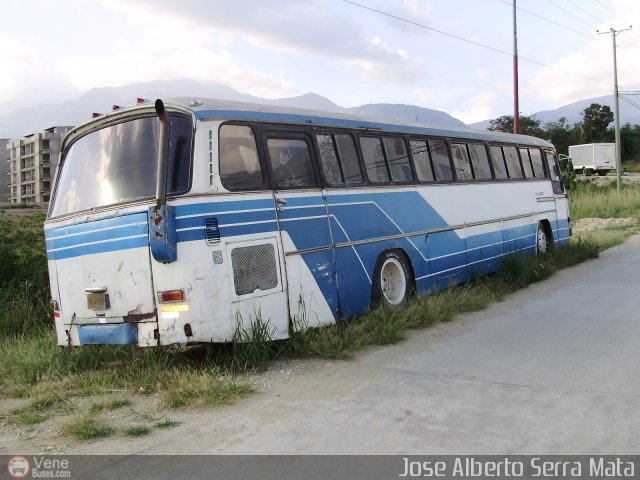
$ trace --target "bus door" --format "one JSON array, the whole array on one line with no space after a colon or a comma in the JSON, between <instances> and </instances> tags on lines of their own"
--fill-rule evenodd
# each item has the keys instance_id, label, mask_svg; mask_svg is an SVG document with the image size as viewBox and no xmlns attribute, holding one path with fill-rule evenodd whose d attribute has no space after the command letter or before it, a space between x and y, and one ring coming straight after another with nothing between
<instances>
[{"instance_id":1,"label":"bus door","mask_svg":"<svg viewBox=\"0 0 640 480\"><path fill-rule=\"evenodd\" d=\"M47 229L47 247L49 260L54 262L57 273L59 306L69 340L76 344L99 344L138 343L138 323L153 323L145 331L153 332L157 325L157 320L150 266L147 211L145 211Z\"/></svg>"},{"instance_id":2,"label":"bus door","mask_svg":"<svg viewBox=\"0 0 640 480\"><path fill-rule=\"evenodd\" d=\"M284 255L289 299L289 310L294 330L333 323L339 310L335 271L335 257L325 198L317 184L313 166L313 152L311 138L303 133L268 131L265 135L265 144L275 186L274 201Z\"/></svg>"},{"instance_id":3,"label":"bus door","mask_svg":"<svg viewBox=\"0 0 640 480\"><path fill-rule=\"evenodd\" d=\"M553 234L555 242L569 237L570 233L568 201L562 181L560 169L556 155L552 150L545 150L545 155L552 185L555 202L555 206L557 218Z\"/></svg>"}]
</instances>

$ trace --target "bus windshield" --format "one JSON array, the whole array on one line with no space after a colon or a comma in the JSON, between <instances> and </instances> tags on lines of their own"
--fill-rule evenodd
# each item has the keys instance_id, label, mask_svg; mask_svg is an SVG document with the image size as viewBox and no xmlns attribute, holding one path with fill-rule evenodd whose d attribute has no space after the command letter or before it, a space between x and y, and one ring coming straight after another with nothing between
<instances>
[{"instance_id":1,"label":"bus windshield","mask_svg":"<svg viewBox=\"0 0 640 480\"><path fill-rule=\"evenodd\" d=\"M62 154L61 170L54 195L50 216L54 217L85 210L155 196L157 170L156 166L159 142L160 124L157 116L148 116L109 126L90 133L73 142ZM189 188L193 129L191 119L186 116L171 116L169 160L167 182L167 194L185 193Z\"/></svg>"}]
</instances>

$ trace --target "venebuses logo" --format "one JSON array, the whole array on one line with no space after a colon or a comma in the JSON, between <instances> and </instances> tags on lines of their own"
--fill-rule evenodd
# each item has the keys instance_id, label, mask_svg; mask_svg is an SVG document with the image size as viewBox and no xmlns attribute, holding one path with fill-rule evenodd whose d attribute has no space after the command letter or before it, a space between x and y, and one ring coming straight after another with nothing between
<instances>
[{"instance_id":1,"label":"venebuses logo","mask_svg":"<svg viewBox=\"0 0 640 480\"><path fill-rule=\"evenodd\" d=\"M7 464L7 470L9 474L12 478L18 479L22 479L27 477L29 473L31 468L29 462L26 457L20 456L15 456L10 458Z\"/></svg>"}]
</instances>

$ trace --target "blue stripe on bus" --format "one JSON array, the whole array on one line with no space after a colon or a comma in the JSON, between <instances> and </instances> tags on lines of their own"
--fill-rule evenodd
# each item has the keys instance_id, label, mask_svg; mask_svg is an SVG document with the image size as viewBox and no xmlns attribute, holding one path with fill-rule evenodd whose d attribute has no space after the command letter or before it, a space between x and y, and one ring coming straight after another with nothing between
<instances>
[{"instance_id":1,"label":"blue stripe on bus","mask_svg":"<svg viewBox=\"0 0 640 480\"><path fill-rule=\"evenodd\" d=\"M206 218L216 217L219 225L247 223L258 222L270 220L275 221L275 211L273 207L268 211L253 211L237 213L230 213L220 212L185 218L178 218L176 221L176 228L179 230L187 228L200 227L204 227Z\"/></svg>"},{"instance_id":2,"label":"blue stripe on bus","mask_svg":"<svg viewBox=\"0 0 640 480\"><path fill-rule=\"evenodd\" d=\"M48 250L59 250L63 248L83 244L105 241L114 241L128 237L140 235L147 235L148 231L148 225L145 219L144 223L132 224L124 225L116 227L112 227L104 231L102 226L95 230L78 233L73 236L57 236L57 238L46 240L46 245ZM61 234L58 231L57 235Z\"/></svg>"},{"instance_id":3,"label":"blue stripe on bus","mask_svg":"<svg viewBox=\"0 0 640 480\"><path fill-rule=\"evenodd\" d=\"M184 205L175 205L177 219L178 218L189 215L210 215L214 216L229 211L238 211L268 209L274 209L273 198L267 198L265 199L254 199L200 203Z\"/></svg>"},{"instance_id":4,"label":"blue stripe on bus","mask_svg":"<svg viewBox=\"0 0 640 480\"><path fill-rule=\"evenodd\" d=\"M56 250L48 253L48 260L61 260L81 256L138 248L144 248L148 249L149 245L148 236L146 235L141 237L126 239L116 239L109 241L87 245L81 245L62 250Z\"/></svg>"},{"instance_id":5,"label":"blue stripe on bus","mask_svg":"<svg viewBox=\"0 0 640 480\"><path fill-rule=\"evenodd\" d=\"M230 237L270 232L277 233L277 227L275 219L274 220L266 223L229 226L219 226L221 237ZM177 232L177 239L178 243L197 241L203 241L206 239L204 227L197 229L185 230Z\"/></svg>"},{"instance_id":6,"label":"blue stripe on bus","mask_svg":"<svg viewBox=\"0 0 640 480\"><path fill-rule=\"evenodd\" d=\"M398 228L393 225L394 223L404 232L416 231L448 226L446 222L417 191L405 191L404 192L328 195L327 200L328 207L331 214L337 211L343 211L346 216L351 212L350 220L354 217L362 217L362 212L353 212L352 208L367 206L367 211L385 221L388 231L395 230L394 234L399 232ZM366 236L367 227L363 232ZM419 210L420 214L416 214Z\"/></svg>"},{"instance_id":7,"label":"blue stripe on bus","mask_svg":"<svg viewBox=\"0 0 640 480\"><path fill-rule=\"evenodd\" d=\"M368 245L341 249L340 258L348 258L352 266L371 278L377 255L381 248L402 248L409 255L414 267L416 278L457 280L467 264L481 271L490 269L492 259L505 253L535 246L535 224L522 227L500 230L463 240L454 232L444 232L430 235L428 244L420 234L410 239L402 238L389 242L376 242ZM329 206L333 241L337 243L368 239L374 236L393 235L447 225L417 192L399 192L331 195L327 200ZM49 254L49 259L61 259L90 254L148 246L147 238L121 239L126 233L133 234L145 231L144 226L136 226L130 231L124 224L137 220L146 220L146 211L90 223L47 229L47 239L71 233L78 235L48 241L55 248ZM251 211L249 207L260 208L274 205L271 199L199 204L175 207L178 215L214 214L219 218L221 238L277 231L275 210ZM326 208L317 205L318 197L287 197L287 206L282 214L281 229L289 234L297 249L331 245L331 238L326 227ZM178 242L204 241L205 237L202 217L179 218ZM553 223L556 229L569 223L566 219ZM415 210L428 209L428 214L415 215ZM227 226L222 222L227 219L240 225ZM113 226L113 230L95 231ZM569 234L556 239L565 241ZM309 208L290 208L301 205ZM115 232L120 238L111 238ZM402 205L414 205L409 209ZM83 245L93 241L100 243ZM62 246L75 248L58 249Z\"/></svg>"},{"instance_id":8,"label":"blue stripe on bus","mask_svg":"<svg viewBox=\"0 0 640 480\"><path fill-rule=\"evenodd\" d=\"M147 223L147 211L143 212L136 212L99 219L87 221L56 227L49 228L45 230L45 239L52 239L61 236L73 235L91 232L100 229L105 229L113 227L119 227L126 224L133 223Z\"/></svg>"}]
</instances>

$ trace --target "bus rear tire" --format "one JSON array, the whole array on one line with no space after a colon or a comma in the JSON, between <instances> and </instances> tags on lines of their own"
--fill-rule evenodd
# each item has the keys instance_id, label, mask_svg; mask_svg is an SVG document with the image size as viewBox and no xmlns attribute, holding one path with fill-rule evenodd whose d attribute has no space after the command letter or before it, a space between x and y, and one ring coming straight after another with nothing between
<instances>
[{"instance_id":1,"label":"bus rear tire","mask_svg":"<svg viewBox=\"0 0 640 480\"><path fill-rule=\"evenodd\" d=\"M372 292L372 302L374 306L397 306L405 303L414 290L413 270L405 254L399 250L389 250L380 255L377 262L373 279Z\"/></svg>"}]
</instances>

